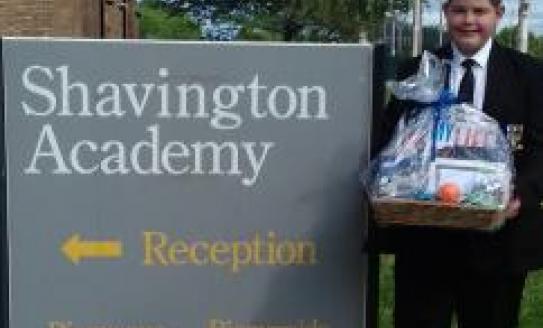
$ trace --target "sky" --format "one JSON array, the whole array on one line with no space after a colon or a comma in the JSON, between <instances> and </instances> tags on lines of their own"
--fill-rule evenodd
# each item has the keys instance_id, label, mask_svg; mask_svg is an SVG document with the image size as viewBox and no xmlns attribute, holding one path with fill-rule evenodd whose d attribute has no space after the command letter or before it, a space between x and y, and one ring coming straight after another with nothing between
<instances>
[{"instance_id":1,"label":"sky","mask_svg":"<svg viewBox=\"0 0 543 328\"><path fill-rule=\"evenodd\" d=\"M532 32L539 35L543 35L543 0L530 0L530 6L529 27ZM504 0L504 4L506 9L506 13L501 25L501 27L510 26L516 24L519 0ZM425 8L426 14L424 18L423 17L424 24L433 25L439 24L439 18L440 0L429 0L430 8Z\"/></svg>"}]
</instances>

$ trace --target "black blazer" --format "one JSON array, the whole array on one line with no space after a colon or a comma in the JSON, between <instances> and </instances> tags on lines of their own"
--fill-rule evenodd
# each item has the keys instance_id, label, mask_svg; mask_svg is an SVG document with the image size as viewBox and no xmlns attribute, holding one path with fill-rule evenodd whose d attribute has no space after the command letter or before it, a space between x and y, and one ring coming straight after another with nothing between
<instances>
[{"instance_id":1,"label":"black blazer","mask_svg":"<svg viewBox=\"0 0 543 328\"><path fill-rule=\"evenodd\" d=\"M524 148L514 151L515 171L515 192L521 198L522 206L518 218L511 220L499 231L493 232L454 231L430 228L395 228L377 229L377 246L382 252L405 253L415 253L432 260L456 261L457 265L466 265L482 271L490 270L494 271L517 272L543 267L543 63L531 57L493 43L488 65L486 88L483 110L498 121L503 126L514 124L524 127L520 143ZM406 109L410 109L410 104L393 98L388 105L380 122L380 129L375 132L372 150L374 154L388 142L399 119ZM417 72L419 59L413 59L398 74L398 78L402 79ZM452 48L448 46L435 51L436 55L441 58L452 58Z\"/></svg>"}]
</instances>

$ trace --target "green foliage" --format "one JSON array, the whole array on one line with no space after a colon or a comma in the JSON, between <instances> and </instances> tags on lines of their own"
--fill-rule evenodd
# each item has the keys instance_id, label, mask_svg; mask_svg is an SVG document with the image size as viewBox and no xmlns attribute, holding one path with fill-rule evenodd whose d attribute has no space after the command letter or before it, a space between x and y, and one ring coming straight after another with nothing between
<instances>
[{"instance_id":1,"label":"green foliage","mask_svg":"<svg viewBox=\"0 0 543 328\"><path fill-rule=\"evenodd\" d=\"M517 27L506 27L501 30L496 37L497 41L506 46L513 47L513 49L516 45L517 30L518 31ZM532 33L529 33L529 47L528 52L533 56L539 57L543 57L543 36L539 36L539 37Z\"/></svg>"},{"instance_id":2,"label":"green foliage","mask_svg":"<svg viewBox=\"0 0 543 328\"><path fill-rule=\"evenodd\" d=\"M244 23L252 29L268 30L275 35L282 35L281 39L288 41L352 41L358 38L360 27L359 18L356 14L358 7L358 1L348 0L292 0L288 1L279 1L274 3L274 7L269 8L253 18L252 16Z\"/></svg>"},{"instance_id":3,"label":"green foliage","mask_svg":"<svg viewBox=\"0 0 543 328\"><path fill-rule=\"evenodd\" d=\"M515 47L516 41L516 34L517 28L515 27L505 27L497 34L496 39L499 43L505 46L511 47Z\"/></svg>"},{"instance_id":4,"label":"green foliage","mask_svg":"<svg viewBox=\"0 0 543 328\"><path fill-rule=\"evenodd\" d=\"M279 41L284 40L282 36L279 32L261 28L256 26L246 26L248 25L242 27L239 33L237 38L240 40L261 41Z\"/></svg>"},{"instance_id":5,"label":"green foliage","mask_svg":"<svg viewBox=\"0 0 543 328\"><path fill-rule=\"evenodd\" d=\"M532 34L530 40L529 50L531 55L538 57L543 58L543 36L541 36L537 37Z\"/></svg>"},{"instance_id":6,"label":"green foliage","mask_svg":"<svg viewBox=\"0 0 543 328\"><path fill-rule=\"evenodd\" d=\"M361 27L361 31L365 32L371 40L376 39L380 33L386 13L389 9L390 3L388 0L361 0L359 11ZM402 13L406 13L409 11L412 1L408 0L393 0L393 8L400 11ZM428 0L423 0L424 4Z\"/></svg>"},{"instance_id":7,"label":"green foliage","mask_svg":"<svg viewBox=\"0 0 543 328\"><path fill-rule=\"evenodd\" d=\"M161 6L159 0L148 0L140 2L139 11L140 18L139 20L140 34L142 38L159 39L200 39L201 33L199 26L191 21L185 14L171 15L163 8Z\"/></svg>"},{"instance_id":8,"label":"green foliage","mask_svg":"<svg viewBox=\"0 0 543 328\"><path fill-rule=\"evenodd\" d=\"M241 27L241 32L238 36L239 39L260 40L315 41L327 42L334 41L352 42L357 41L361 32L365 32L370 38L378 36L386 12L389 8L389 1L381 0L252 0L241 1L225 0L220 1L206 0L149 0L168 10L171 15L184 15L190 13L196 16L204 14L214 22L233 22ZM409 0L392 0L394 8L403 12L408 12Z\"/></svg>"}]
</instances>

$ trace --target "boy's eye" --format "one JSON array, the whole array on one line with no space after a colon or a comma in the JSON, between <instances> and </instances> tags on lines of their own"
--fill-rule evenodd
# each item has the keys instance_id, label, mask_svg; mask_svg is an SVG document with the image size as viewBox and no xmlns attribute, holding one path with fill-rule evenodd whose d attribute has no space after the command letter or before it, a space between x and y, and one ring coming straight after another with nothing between
<instances>
[{"instance_id":1,"label":"boy's eye","mask_svg":"<svg viewBox=\"0 0 543 328\"><path fill-rule=\"evenodd\" d=\"M474 14L478 16L480 16L485 14L489 11L485 8L475 8L473 11Z\"/></svg>"},{"instance_id":2,"label":"boy's eye","mask_svg":"<svg viewBox=\"0 0 543 328\"><path fill-rule=\"evenodd\" d=\"M463 14L467 12L465 8L461 7L454 7L450 10L454 13L457 14Z\"/></svg>"}]
</instances>

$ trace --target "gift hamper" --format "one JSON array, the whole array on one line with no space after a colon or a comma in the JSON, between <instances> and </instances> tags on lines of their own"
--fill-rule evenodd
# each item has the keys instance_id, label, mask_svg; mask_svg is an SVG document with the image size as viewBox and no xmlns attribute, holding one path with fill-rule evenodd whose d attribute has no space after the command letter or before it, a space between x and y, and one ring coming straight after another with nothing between
<instances>
[{"instance_id":1,"label":"gift hamper","mask_svg":"<svg viewBox=\"0 0 543 328\"><path fill-rule=\"evenodd\" d=\"M447 89L444 82L447 78L448 65L427 52L422 57L418 73L403 81L390 83L390 89L393 95L409 104L400 120L390 141L372 161L368 170L363 175L375 219L379 225L410 225L482 230L495 230L504 224L504 217L499 213L506 209L512 192L513 165L509 143L496 120L469 104L458 103Z\"/></svg>"}]
</instances>

